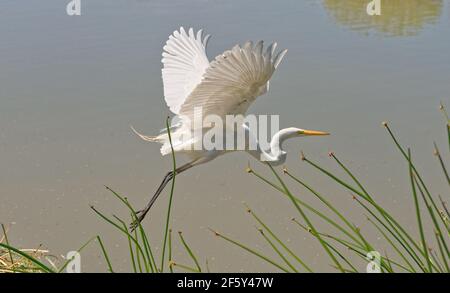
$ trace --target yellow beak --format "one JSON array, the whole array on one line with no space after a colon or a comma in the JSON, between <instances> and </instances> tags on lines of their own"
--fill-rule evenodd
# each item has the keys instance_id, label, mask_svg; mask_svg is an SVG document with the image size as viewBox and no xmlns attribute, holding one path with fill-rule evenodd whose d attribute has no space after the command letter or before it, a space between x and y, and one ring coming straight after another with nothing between
<instances>
[{"instance_id":1,"label":"yellow beak","mask_svg":"<svg viewBox=\"0 0 450 293\"><path fill-rule=\"evenodd\" d=\"M326 132L311 130L303 130L298 133L301 134L309 136L328 135L330 134L327 132Z\"/></svg>"}]
</instances>

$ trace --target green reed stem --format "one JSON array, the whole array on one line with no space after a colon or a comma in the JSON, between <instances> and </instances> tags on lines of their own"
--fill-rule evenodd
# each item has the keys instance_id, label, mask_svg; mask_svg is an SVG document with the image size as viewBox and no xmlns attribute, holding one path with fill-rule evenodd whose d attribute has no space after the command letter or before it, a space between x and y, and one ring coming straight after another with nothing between
<instances>
[{"instance_id":1,"label":"green reed stem","mask_svg":"<svg viewBox=\"0 0 450 293\"><path fill-rule=\"evenodd\" d=\"M449 151L450 149L450 124L448 123L447 123L446 127L448 139Z\"/></svg>"},{"instance_id":2,"label":"green reed stem","mask_svg":"<svg viewBox=\"0 0 450 293\"><path fill-rule=\"evenodd\" d=\"M134 273L137 273L137 269L135 257L133 249L133 246L131 238L128 234L127 236L128 246L130 254L130 258L132 263L132 268ZM127 228L125 224L126 223L123 223L124 229L128 229ZM136 250L138 250L137 247Z\"/></svg>"},{"instance_id":3,"label":"green reed stem","mask_svg":"<svg viewBox=\"0 0 450 293\"><path fill-rule=\"evenodd\" d=\"M418 224L421 240L424 253L428 266L428 272L432 272L431 262L428 253L428 245L427 245L423 229L423 225L422 223L420 209L417 195L412 167L411 156L411 152L409 148L408 150L409 172L411 183L412 191L414 202L416 212L416 216Z\"/></svg>"},{"instance_id":4,"label":"green reed stem","mask_svg":"<svg viewBox=\"0 0 450 293\"><path fill-rule=\"evenodd\" d=\"M450 151L450 121L449 116L447 112L445 107L441 101L440 105L440 109L444 116L446 120L446 128L448 139L448 145Z\"/></svg>"},{"instance_id":5,"label":"green reed stem","mask_svg":"<svg viewBox=\"0 0 450 293\"><path fill-rule=\"evenodd\" d=\"M6 229L3 223L2 224L1 223L2 229L4 236L5 241L7 245L10 245L9 242ZM12 255L11 250L8 250L9 255L11 263L12 264L14 264L14 260Z\"/></svg>"},{"instance_id":6,"label":"green reed stem","mask_svg":"<svg viewBox=\"0 0 450 293\"><path fill-rule=\"evenodd\" d=\"M350 170L350 169L345 166L337 157L332 151L330 154L330 155L339 165L351 178L357 185L361 190L366 197L372 201L374 200L372 198L360 182L354 175Z\"/></svg>"},{"instance_id":7,"label":"green reed stem","mask_svg":"<svg viewBox=\"0 0 450 293\"><path fill-rule=\"evenodd\" d=\"M369 252L362 249L349 242L335 236L327 234L321 233L322 236L333 240L337 242L345 247L350 250L356 253L356 255L360 257L364 260L367 260L366 255ZM391 267L387 265L383 258L381 261L380 265L382 269L384 269L389 272L393 272ZM411 272L410 270L406 268L401 264L397 262L390 259L389 260L390 263L394 264L400 268L405 270ZM301 226L303 225L299 224L297 221L295 222Z\"/></svg>"},{"instance_id":8,"label":"green reed stem","mask_svg":"<svg viewBox=\"0 0 450 293\"><path fill-rule=\"evenodd\" d=\"M444 273L444 270L440 261L439 258L434 250L430 248L429 254L431 258L432 262L434 262L434 263L437 268L437 272L440 273Z\"/></svg>"},{"instance_id":9,"label":"green reed stem","mask_svg":"<svg viewBox=\"0 0 450 293\"><path fill-rule=\"evenodd\" d=\"M441 242L441 238L438 236L442 236L438 234L440 233L436 231L435 230L435 235L441 257L447 273L449 273L450 271L449 264L448 264L446 255L444 253L443 248Z\"/></svg>"},{"instance_id":10,"label":"green reed stem","mask_svg":"<svg viewBox=\"0 0 450 293\"><path fill-rule=\"evenodd\" d=\"M182 232L180 231L179 230L178 234L182 243L190 256L194 262L199 272L201 272L201 268L197 259L197 258L190 247L189 246L182 235Z\"/></svg>"},{"instance_id":11,"label":"green reed stem","mask_svg":"<svg viewBox=\"0 0 450 293\"><path fill-rule=\"evenodd\" d=\"M248 205L246 205L247 209L247 213L248 211L253 217L277 242L300 264L303 268L309 272L313 272L308 265L306 265L304 261L299 258L292 250L288 248L286 244L282 241L279 238L259 217L250 209Z\"/></svg>"},{"instance_id":12,"label":"green reed stem","mask_svg":"<svg viewBox=\"0 0 450 293\"><path fill-rule=\"evenodd\" d=\"M356 194L372 205L380 214L384 218L388 224L398 237L395 237L400 244L408 246L413 254L415 254L414 249L412 249L408 241L419 251L422 253L423 251L404 228L386 211L374 201L370 199L365 195L331 173L316 164L308 159L303 155L302 160L306 162L328 176L332 179ZM377 219L386 228L386 226L378 217ZM417 261L421 262L419 258L417 258ZM402 236L404 235L407 239L407 240ZM394 233L391 230L390 233ZM401 241L399 239L400 237Z\"/></svg>"},{"instance_id":13,"label":"green reed stem","mask_svg":"<svg viewBox=\"0 0 450 293\"><path fill-rule=\"evenodd\" d=\"M330 242L325 241L326 245L333 251L347 264L348 264L351 269L352 270L345 269L344 268L345 272L354 273L358 273L357 269L353 266L353 265L345 256L329 243ZM338 269L337 267L336 269Z\"/></svg>"},{"instance_id":14,"label":"green reed stem","mask_svg":"<svg viewBox=\"0 0 450 293\"><path fill-rule=\"evenodd\" d=\"M367 216L368 221L380 232L385 239L392 247L398 254L409 267L410 268L409 272L416 272L416 271L413 266L408 260L398 247L395 244L388 236L373 220L368 217Z\"/></svg>"},{"instance_id":15,"label":"green reed stem","mask_svg":"<svg viewBox=\"0 0 450 293\"><path fill-rule=\"evenodd\" d=\"M347 258L334 247L327 241L325 239L324 241L328 247L332 250L346 263L353 269L353 271L345 269L344 270L345 272L349 271L350 272L357 272L357 270ZM307 227L303 225L294 218L293 221L304 230L308 232L315 237L317 236L315 234L314 236L312 229ZM329 235L322 233L318 232L318 234L324 237L328 238L333 239L333 237ZM356 246L355 245L351 243L348 245L354 246ZM333 267L337 268L338 267L332 266Z\"/></svg>"},{"instance_id":16,"label":"green reed stem","mask_svg":"<svg viewBox=\"0 0 450 293\"><path fill-rule=\"evenodd\" d=\"M55 273L55 271L41 262L37 259L20 250L9 245L8 244L0 243L0 247L2 247L19 255L27 259L36 265L37 265L38 269L40 269L45 272L50 273Z\"/></svg>"},{"instance_id":17,"label":"green reed stem","mask_svg":"<svg viewBox=\"0 0 450 293\"><path fill-rule=\"evenodd\" d=\"M209 273L211 272L209 266L208 259L206 258L205 262L206 272Z\"/></svg>"},{"instance_id":18,"label":"green reed stem","mask_svg":"<svg viewBox=\"0 0 450 293\"><path fill-rule=\"evenodd\" d=\"M446 214L447 218L450 218L450 213L447 207L446 203L439 194L439 199L442 206Z\"/></svg>"},{"instance_id":19,"label":"green reed stem","mask_svg":"<svg viewBox=\"0 0 450 293\"><path fill-rule=\"evenodd\" d=\"M411 165L412 169L420 184L423 188L428 198L436 212L439 213L439 209L437 207L434 200L419 173L415 167L411 162ZM406 153L399 143L398 141L391 130L387 124L388 123L384 123L384 125L393 140L395 144L402 154L407 161L409 161ZM441 218L442 221L445 226L445 221ZM447 232L449 232L450 234L450 231L447 227Z\"/></svg>"},{"instance_id":20,"label":"green reed stem","mask_svg":"<svg viewBox=\"0 0 450 293\"><path fill-rule=\"evenodd\" d=\"M265 234L263 230L264 229L256 228L266 241L279 256L294 272L298 273L298 271L289 261L281 252L271 240Z\"/></svg>"},{"instance_id":21,"label":"green reed stem","mask_svg":"<svg viewBox=\"0 0 450 293\"><path fill-rule=\"evenodd\" d=\"M141 258L141 254L140 254L138 249L136 247L136 260L140 273L144 272L142 271ZM137 240L139 241L138 236L136 228L134 231L134 235ZM145 263L145 258L144 261ZM126 226L125 227L126 229ZM131 245L131 242L130 243Z\"/></svg>"},{"instance_id":22,"label":"green reed stem","mask_svg":"<svg viewBox=\"0 0 450 293\"><path fill-rule=\"evenodd\" d=\"M385 253L384 251L385 255L384 259L386 259L386 263L391 273L394 273L393 267L392 266L391 261L388 256L386 250Z\"/></svg>"},{"instance_id":23,"label":"green reed stem","mask_svg":"<svg viewBox=\"0 0 450 293\"><path fill-rule=\"evenodd\" d=\"M397 233L395 233L371 210L362 201L355 197L354 196L354 200L360 205L373 217L382 225L384 229L386 229L405 250L419 267L422 271L426 272L422 262L420 258L416 253L414 249L402 238L402 239L399 238Z\"/></svg>"},{"instance_id":24,"label":"green reed stem","mask_svg":"<svg viewBox=\"0 0 450 293\"><path fill-rule=\"evenodd\" d=\"M441 101L440 104L440 109L444 116L447 122L450 122L449 116L447 112L445 107Z\"/></svg>"},{"instance_id":25,"label":"green reed stem","mask_svg":"<svg viewBox=\"0 0 450 293\"><path fill-rule=\"evenodd\" d=\"M110 260L105 248L101 239L100 236L97 235L96 237L102 251L104 257L107 263L109 271L112 273L114 273L114 271L111 264Z\"/></svg>"},{"instance_id":26,"label":"green reed stem","mask_svg":"<svg viewBox=\"0 0 450 293\"><path fill-rule=\"evenodd\" d=\"M414 176L414 180L422 197L422 198L427 209L434 225L435 227L435 231L437 231L438 235L438 237L442 242L444 248L447 254L447 256L450 256L449 250L447 245L446 242L443 237L442 232L439 225L437 221L433 210L427 200L422 189L418 183L416 178Z\"/></svg>"},{"instance_id":27,"label":"green reed stem","mask_svg":"<svg viewBox=\"0 0 450 293\"><path fill-rule=\"evenodd\" d=\"M157 268L153 255L152 251L145 232L139 220L138 222L137 216L135 210L131 205L127 199L127 198L122 196L115 191L109 187L105 185L105 188L109 191L117 198L128 208L131 213L133 222L137 223L143 242L144 250L147 260L146 260L149 266L151 272L156 272Z\"/></svg>"},{"instance_id":28,"label":"green reed stem","mask_svg":"<svg viewBox=\"0 0 450 293\"><path fill-rule=\"evenodd\" d=\"M151 247L148 240L145 232L143 228L140 228L141 236L141 237L143 241L145 252L148 259L148 263L150 267L150 269L152 273L157 272L157 267L153 254Z\"/></svg>"},{"instance_id":29,"label":"green reed stem","mask_svg":"<svg viewBox=\"0 0 450 293\"><path fill-rule=\"evenodd\" d=\"M439 150L436 143L434 141L434 153L437 157L439 161L440 165L447 180L447 182L450 186L450 178L442 158Z\"/></svg>"},{"instance_id":30,"label":"green reed stem","mask_svg":"<svg viewBox=\"0 0 450 293\"><path fill-rule=\"evenodd\" d=\"M169 265L169 269L171 273L173 273L173 269L171 263L173 262L172 255L172 229L169 229L168 242L168 251Z\"/></svg>"},{"instance_id":31,"label":"green reed stem","mask_svg":"<svg viewBox=\"0 0 450 293\"><path fill-rule=\"evenodd\" d=\"M337 209L333 207L333 205L320 194L317 192L312 188L301 180L291 174L288 170L284 169L284 173L286 174L295 181L300 184L307 189L313 194L323 203L335 214L345 223L345 225L355 232L356 232L357 228L348 221ZM361 245L362 246L366 246L369 252L371 250L370 246L367 242L362 236L362 234L360 238L362 242L360 242L357 238L350 234L346 236L348 236L354 241ZM361 235L359 234L357 233L357 235Z\"/></svg>"},{"instance_id":32,"label":"green reed stem","mask_svg":"<svg viewBox=\"0 0 450 293\"><path fill-rule=\"evenodd\" d=\"M351 233L321 212L314 208L310 205L296 197L293 198L301 205L318 216L337 229L346 235L351 239L356 239ZM282 188L271 182L267 179L253 170L248 170L248 173L251 173L264 182L268 184L277 190L281 193L289 197L288 195ZM357 239L356 242L358 242Z\"/></svg>"},{"instance_id":33,"label":"green reed stem","mask_svg":"<svg viewBox=\"0 0 450 293\"><path fill-rule=\"evenodd\" d=\"M122 225L125 225L125 229L121 227L116 223L107 217L99 211L93 206L90 206L93 211L104 220L116 228L128 237L130 237L131 241L135 244L137 249L139 250L141 254L144 254L141 246L137 240L130 234L126 228L126 225L124 221L115 216L114 217L121 222Z\"/></svg>"},{"instance_id":34,"label":"green reed stem","mask_svg":"<svg viewBox=\"0 0 450 293\"><path fill-rule=\"evenodd\" d=\"M172 262L171 265L173 267L179 267L187 271L195 273L200 273L197 269L190 267L189 266L178 263Z\"/></svg>"},{"instance_id":35,"label":"green reed stem","mask_svg":"<svg viewBox=\"0 0 450 293\"><path fill-rule=\"evenodd\" d=\"M170 219L170 215L171 211L173 197L175 184L176 170L176 164L175 155L172 143L172 139L170 130L169 121L169 116L166 121L166 124L169 141L171 148L172 161L173 165L172 177L172 181L169 199L169 203L167 213L165 229L164 240L162 249L161 264L161 272L163 272L165 251L166 247L167 237Z\"/></svg>"},{"instance_id":36,"label":"green reed stem","mask_svg":"<svg viewBox=\"0 0 450 293\"><path fill-rule=\"evenodd\" d=\"M96 236L94 236L87 241L77 250L75 250L79 253L95 239L96 239ZM72 257L71 259L67 259L64 263L59 269L59 270L56 272L61 273L73 259Z\"/></svg>"},{"instance_id":37,"label":"green reed stem","mask_svg":"<svg viewBox=\"0 0 450 293\"><path fill-rule=\"evenodd\" d=\"M271 259L252 249L240 243L213 230L209 228L209 230L215 234L217 236L241 248L254 255L272 265L284 272L289 273L289 270L277 263Z\"/></svg>"},{"instance_id":38,"label":"green reed stem","mask_svg":"<svg viewBox=\"0 0 450 293\"><path fill-rule=\"evenodd\" d=\"M343 271L343 269L341 265L334 255L322 239L317 233L317 232L312 223L306 215L293 196L283 181L277 173L270 164L267 164L270 168L275 176L278 180L289 197L297 210L301 215L305 221L312 230L326 252L330 257L334 263L339 269L339 270Z\"/></svg>"}]
</instances>

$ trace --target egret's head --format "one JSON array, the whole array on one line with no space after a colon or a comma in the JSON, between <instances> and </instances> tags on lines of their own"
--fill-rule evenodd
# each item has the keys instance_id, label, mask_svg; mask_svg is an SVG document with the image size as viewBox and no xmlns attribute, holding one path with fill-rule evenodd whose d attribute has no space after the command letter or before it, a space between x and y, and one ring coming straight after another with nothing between
<instances>
[{"instance_id":1,"label":"egret's head","mask_svg":"<svg viewBox=\"0 0 450 293\"><path fill-rule=\"evenodd\" d=\"M320 131L312 130L300 129L302 128L289 127L291 128L286 128L280 131L280 138L281 140L289 138L299 137L308 136L318 136L329 135L329 133Z\"/></svg>"},{"instance_id":2,"label":"egret's head","mask_svg":"<svg viewBox=\"0 0 450 293\"><path fill-rule=\"evenodd\" d=\"M329 133L327 132L318 131L314 130L309 130L301 129L297 128L296 131L298 136L318 136L329 135Z\"/></svg>"},{"instance_id":3,"label":"egret's head","mask_svg":"<svg viewBox=\"0 0 450 293\"><path fill-rule=\"evenodd\" d=\"M327 132L318 131L312 130L308 130L292 127L288 127L290 128L285 128L276 133L272 139L271 143L271 147L272 151L277 151L281 153L279 154L285 153L285 152L281 150L282 144L288 139L297 137L312 136L318 136L329 135L329 133Z\"/></svg>"},{"instance_id":4,"label":"egret's head","mask_svg":"<svg viewBox=\"0 0 450 293\"><path fill-rule=\"evenodd\" d=\"M291 127L289 128L285 128L281 130L274 135L270 144L271 156L272 161L271 164L274 165L278 165L284 163L286 159L287 153L282 150L282 145L284 141L290 138L298 137L311 136L318 136L329 135L329 133L320 131L311 130L307 130L298 128Z\"/></svg>"}]
</instances>

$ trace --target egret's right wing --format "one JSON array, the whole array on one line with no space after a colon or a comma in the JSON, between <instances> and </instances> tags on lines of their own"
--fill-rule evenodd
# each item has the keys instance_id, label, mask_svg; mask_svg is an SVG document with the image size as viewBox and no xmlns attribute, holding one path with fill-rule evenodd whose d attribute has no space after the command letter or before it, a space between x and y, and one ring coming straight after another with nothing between
<instances>
[{"instance_id":1,"label":"egret's right wing","mask_svg":"<svg viewBox=\"0 0 450 293\"><path fill-rule=\"evenodd\" d=\"M202 115L204 119L205 117L212 114L217 115L224 119L226 115L233 114L237 115L245 113L252 102L259 96L267 92L268 88L268 83L275 70L281 61L287 50L283 50L275 55L276 42L272 44L263 52L263 42L261 41L254 46L252 42L248 42L242 47L238 45L218 56L210 64L205 73L201 82L192 92L181 106L179 114L189 118L192 124L195 124L194 119L202 121L195 117ZM201 112L195 108L201 109Z\"/></svg>"},{"instance_id":2,"label":"egret's right wing","mask_svg":"<svg viewBox=\"0 0 450 293\"><path fill-rule=\"evenodd\" d=\"M162 75L164 87L164 95L166 103L170 109L174 114L178 114L181 106L192 91L201 82L202 77L209 65L208 59L206 55L206 47L210 35L202 36L202 29L195 34L191 27L187 33L182 26L179 31L174 31L167 41L162 54L162 62L163 64Z\"/></svg>"}]
</instances>

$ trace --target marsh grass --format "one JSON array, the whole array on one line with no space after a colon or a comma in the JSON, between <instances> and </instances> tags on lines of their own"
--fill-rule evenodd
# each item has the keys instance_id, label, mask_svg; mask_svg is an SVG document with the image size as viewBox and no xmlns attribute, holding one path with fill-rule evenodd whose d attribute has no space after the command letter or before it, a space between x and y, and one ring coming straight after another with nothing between
<instances>
[{"instance_id":1,"label":"marsh grass","mask_svg":"<svg viewBox=\"0 0 450 293\"><path fill-rule=\"evenodd\" d=\"M166 213L166 218L162 240L161 254L158 260L150 243L148 235L137 218L137 212L129 202L127 198L121 195L109 187L105 186L107 190L117 198L128 210L131 216L129 220L137 224L136 228L133 233L129 231L124 220L115 215L108 216L93 206L90 207L100 218L117 229L128 240L128 248L131 266L132 271L136 273L161 273L166 271L173 272L175 269L187 272L203 272L193 249L190 247L180 231L178 234L180 241L189 256L193 261L193 266L180 263L173 260L173 237L170 225L176 174L176 162L173 150L168 116L166 121L166 125L172 152L173 177L169 195L169 201ZM103 245L101 245L103 254L108 263L109 271L113 271L108 255Z\"/></svg>"},{"instance_id":2,"label":"marsh grass","mask_svg":"<svg viewBox=\"0 0 450 293\"><path fill-rule=\"evenodd\" d=\"M450 251L450 214L445 199L440 195L433 194L427 186L414 162L411 149L403 147L387 123L383 122L389 138L405 163L405 171L408 175L412 201L414 206L415 229L411 230L401 224L394 213L386 209L377 201L379 195L369 193L357 176L335 153L329 153L330 157L342 172L334 172L316 163L302 152L300 159L320 176L327 178L336 184L336 188L342 188L350 193L351 197L364 214L369 224L383 241L383 245L373 243L367 231L352 223L345 209L338 209L334 203L297 175L292 173L285 166L280 173L269 165L272 176L263 176L256 170L248 166L246 171L256 179L276 191L290 202L296 211L292 216L292 222L286 224L298 227L293 233L307 233L317 241L322 252L321 257L328 258L330 266L338 272L351 273L362 272L360 262L374 261L371 252L378 251L380 255L379 266L381 272L391 273L400 272L449 273ZM126 198L106 185L106 189L129 211L130 219L124 220L115 215L107 215L91 205L91 208L100 218L113 227L127 240L131 271L139 273L182 272L210 272L207 258L205 262L206 271L201 267L198 256L188 243L188 238L178 231L178 240L190 260L190 264L180 263L173 259L173 247L175 239L171 227L171 213L175 188L176 166L175 156L172 151L173 176L162 239L162 246L160 255L155 254L155 250L150 243L148 235L139 222L134 232L129 232L127 223L137 221L136 211ZM248 245L210 228L214 235L224 241L241 249L273 267L276 272L314 272L314 268L304 260L304 254L314 253L296 247L279 236L262 217L245 204L246 210L254 220L262 240L273 250L270 258L265 252L253 248L254 244ZM66 260L62 265L57 266L48 258L48 251L18 249L10 245L5 228L2 224L3 236L0 240L0 272L62 272L70 260ZM99 235L95 236L81 247L79 252L90 243L96 241L105 260L108 272L115 272L106 248ZM443 155L434 142L434 154L444 179L450 187L450 179ZM317 205L310 204L301 199L307 194L295 194L288 186L295 183L317 200ZM440 108L446 119L446 134L448 138L448 148L450 152L450 122L445 108L442 104ZM316 224L316 219L323 221L326 226ZM166 124L171 144L170 130L167 119Z\"/></svg>"},{"instance_id":3,"label":"marsh grass","mask_svg":"<svg viewBox=\"0 0 450 293\"><path fill-rule=\"evenodd\" d=\"M53 268L49 265L44 264L45 261L51 258L57 258L49 254L48 250L38 248L34 249L19 249L12 246L8 239L8 231L3 223L2 225L2 233L0 237L0 273L8 273L27 272L31 273L48 272L53 272L55 268Z\"/></svg>"},{"instance_id":4,"label":"marsh grass","mask_svg":"<svg viewBox=\"0 0 450 293\"><path fill-rule=\"evenodd\" d=\"M49 250L41 249L40 247L33 249L21 249L14 246L8 241L8 231L3 223L1 224L3 233L0 237L0 273L60 273L64 271L72 259L66 259L62 256L57 256L50 254ZM76 251L80 252L93 241L97 240L106 258L106 252L100 237L97 236L90 239ZM110 265L109 258L106 262Z\"/></svg>"},{"instance_id":5,"label":"marsh grass","mask_svg":"<svg viewBox=\"0 0 450 293\"><path fill-rule=\"evenodd\" d=\"M419 169L414 163L411 149L403 147L387 122L381 123L406 164L405 169L408 173L411 196L414 206L416 229L411 231L399 223L394 213L386 209L377 202L377 195L370 194L354 173L333 153L328 154L348 178L346 179L318 164L301 153L301 160L321 175L335 182L337 186L347 190L366 216L369 223L384 241L379 265L381 272L402 272L449 273L449 263L450 259L449 246L450 227L449 222L450 215L446 203L441 196L432 193L420 174ZM304 231L312 235L322 247L324 253L321 257L329 257L330 266L341 272L361 272L354 260L355 256L367 263L374 260L369 253L381 245L372 243L362 230L350 222L345 210L338 210L333 203L298 176L292 173L285 167L282 172L291 181L301 186L315 197L322 204L313 207L300 199L304 194L299 195L293 194L287 186L286 180L270 166L273 178L263 176L249 166L247 172L263 183L275 189L283 195L288 197L298 213L300 221L294 215L293 222ZM252 248L215 232L216 235L273 265L276 270L294 272L300 271L312 272L312 268L299 257L300 253L294 253L295 249L288 248L287 243L279 238L268 225L246 205L247 210L261 227L260 232L273 251L288 267L280 267L277 260L269 261L262 252L255 253ZM450 187L450 181L444 158L434 142L434 154L442 171L444 179ZM304 210L326 222L329 227L318 231L315 224ZM450 147L450 123L445 107L441 104L440 108L446 118L446 133ZM287 257L294 258L297 262L290 262ZM411 235L419 234L418 238ZM335 216L335 221L330 215Z\"/></svg>"},{"instance_id":6,"label":"marsh grass","mask_svg":"<svg viewBox=\"0 0 450 293\"><path fill-rule=\"evenodd\" d=\"M179 232L179 238L186 251L193 261L194 267L177 262L172 259L172 231L170 228L170 216L175 185L176 169L175 155L172 155L173 169L173 176L163 238L163 243L161 256L158 264L147 234L137 219L137 212L128 201L128 199L107 186L105 187L114 197L120 201L130 214L130 222L137 222L137 228L132 233L128 229L127 222L115 215L108 216L93 206L90 206L94 213L107 223L119 231L127 240L131 266L131 270L136 273L153 273L164 272L167 268L170 272L174 272L174 267L178 270L192 272L201 272L202 269L194 252L181 232ZM9 241L6 227L2 224L2 232L0 239L0 272L23 273L34 273L38 272L49 273L60 273L64 271L72 259L67 259L50 255L47 250L39 249L20 249L11 245ZM101 253L107 265L107 271L113 273L115 271L106 247L99 235L92 237L76 251L80 252L93 241L97 242L99 246ZM172 145L169 124L169 118L166 122L169 135L170 144ZM206 262L207 271L209 272L208 262ZM166 248L169 251L166 260Z\"/></svg>"}]
</instances>

